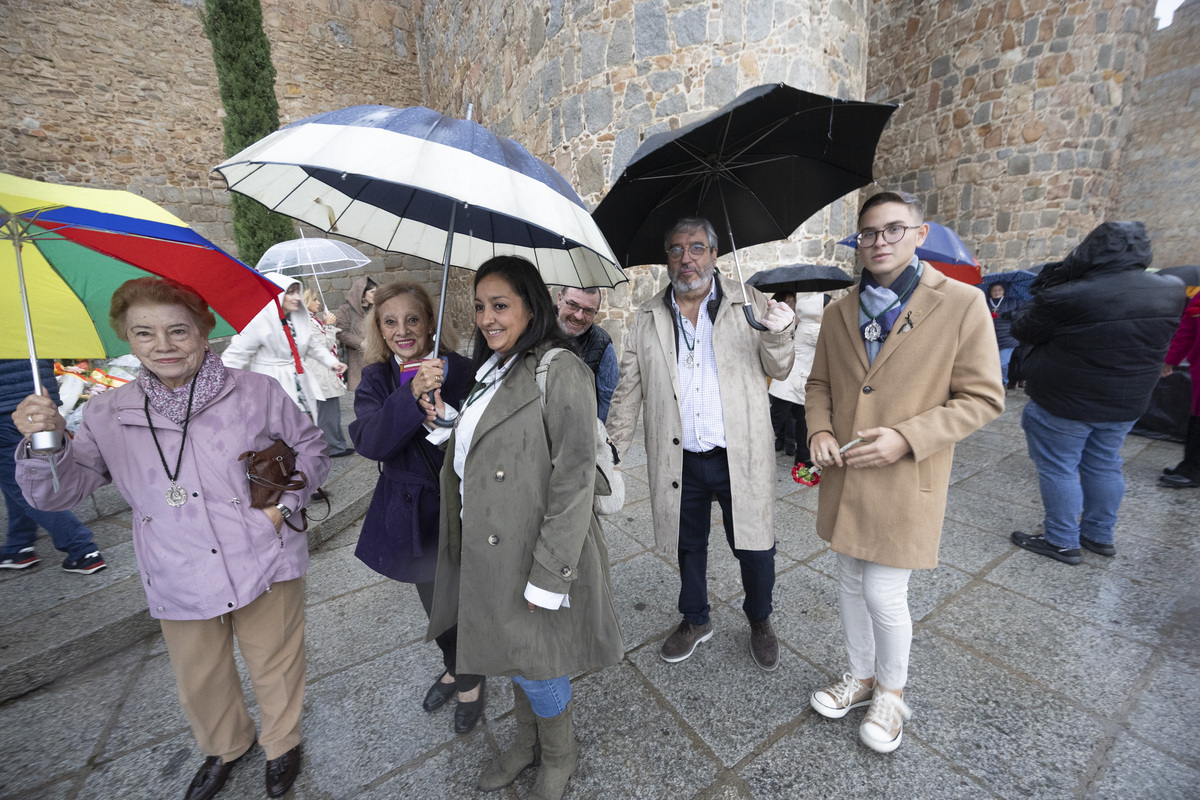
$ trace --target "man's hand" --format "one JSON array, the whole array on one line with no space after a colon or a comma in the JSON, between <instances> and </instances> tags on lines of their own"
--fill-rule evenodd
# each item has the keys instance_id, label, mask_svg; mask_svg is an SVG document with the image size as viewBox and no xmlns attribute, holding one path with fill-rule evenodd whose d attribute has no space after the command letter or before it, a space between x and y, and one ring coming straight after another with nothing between
<instances>
[{"instance_id":1,"label":"man's hand","mask_svg":"<svg viewBox=\"0 0 1200 800\"><path fill-rule=\"evenodd\" d=\"M840 467L844 466L841 454L839 452L839 444L833 435L824 430L813 435L810 444L810 456L815 466L823 468L833 465Z\"/></svg>"},{"instance_id":2,"label":"man's hand","mask_svg":"<svg viewBox=\"0 0 1200 800\"><path fill-rule=\"evenodd\" d=\"M1173 373L1173 365L1169 364L1163 364L1160 371L1160 377L1165 378Z\"/></svg>"},{"instance_id":3,"label":"man's hand","mask_svg":"<svg viewBox=\"0 0 1200 800\"><path fill-rule=\"evenodd\" d=\"M762 321L768 330L774 333L780 332L789 326L795 317L794 311L785 303L769 300L767 308L767 315Z\"/></svg>"},{"instance_id":4,"label":"man's hand","mask_svg":"<svg viewBox=\"0 0 1200 800\"><path fill-rule=\"evenodd\" d=\"M911 447L903 435L891 428L878 427L859 431L858 436L868 441L849 450L845 460L848 466L854 469L886 466L894 463L911 451Z\"/></svg>"}]
</instances>

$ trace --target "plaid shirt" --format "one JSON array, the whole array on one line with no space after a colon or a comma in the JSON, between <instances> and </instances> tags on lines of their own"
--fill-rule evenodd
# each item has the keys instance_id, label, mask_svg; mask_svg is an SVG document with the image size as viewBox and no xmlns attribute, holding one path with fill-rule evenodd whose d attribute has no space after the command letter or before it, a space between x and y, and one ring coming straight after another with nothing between
<instances>
[{"instance_id":1,"label":"plaid shirt","mask_svg":"<svg viewBox=\"0 0 1200 800\"><path fill-rule=\"evenodd\" d=\"M704 452L717 447L726 447L726 442L716 361L712 343L713 326L706 309L709 301L716 298L716 280L715 275L709 295L701 302L696 327L680 313L672 292L671 307L676 315L680 333L677 349L677 372L679 380L682 429L682 445L685 450L693 452ZM689 367L686 362L689 352L693 357L693 366ZM694 349L686 347L689 341L694 343Z\"/></svg>"}]
</instances>

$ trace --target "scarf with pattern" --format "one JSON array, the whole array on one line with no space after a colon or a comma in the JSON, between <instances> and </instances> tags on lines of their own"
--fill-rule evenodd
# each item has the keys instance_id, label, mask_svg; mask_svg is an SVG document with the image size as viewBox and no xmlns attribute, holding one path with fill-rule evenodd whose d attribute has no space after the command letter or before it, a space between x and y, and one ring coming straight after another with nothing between
<instances>
[{"instance_id":1,"label":"scarf with pattern","mask_svg":"<svg viewBox=\"0 0 1200 800\"><path fill-rule=\"evenodd\" d=\"M151 407L177 424L182 425L186 417L191 381L176 389L169 388L149 369L143 365L138 374L136 381L148 398ZM226 370L220 357L210 350L207 350L195 378L196 390L192 405L193 413L215 397L224 385Z\"/></svg>"}]
</instances>

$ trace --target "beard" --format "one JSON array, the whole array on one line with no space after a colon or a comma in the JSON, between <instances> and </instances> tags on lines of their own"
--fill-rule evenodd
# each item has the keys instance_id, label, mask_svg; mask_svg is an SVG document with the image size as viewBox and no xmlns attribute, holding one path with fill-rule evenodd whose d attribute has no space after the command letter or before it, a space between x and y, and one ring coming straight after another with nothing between
<instances>
[{"instance_id":1,"label":"beard","mask_svg":"<svg viewBox=\"0 0 1200 800\"><path fill-rule=\"evenodd\" d=\"M689 280L682 278L680 272L669 272L669 278L673 291L677 295L686 296L701 290L707 289L715 271L715 262L696 270L695 276Z\"/></svg>"}]
</instances>

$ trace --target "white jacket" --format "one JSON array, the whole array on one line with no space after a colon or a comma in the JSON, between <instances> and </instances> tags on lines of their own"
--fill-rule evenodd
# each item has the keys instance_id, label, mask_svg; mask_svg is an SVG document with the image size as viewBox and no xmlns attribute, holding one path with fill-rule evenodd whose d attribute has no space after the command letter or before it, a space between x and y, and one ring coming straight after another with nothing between
<instances>
[{"instance_id":1,"label":"white jacket","mask_svg":"<svg viewBox=\"0 0 1200 800\"><path fill-rule=\"evenodd\" d=\"M795 358L791 371L785 379L772 381L768 391L771 396L800 405L805 403L805 386L812 368L824 305L824 295L819 293L798 295L795 308L797 324L795 336Z\"/></svg>"}]
</instances>

